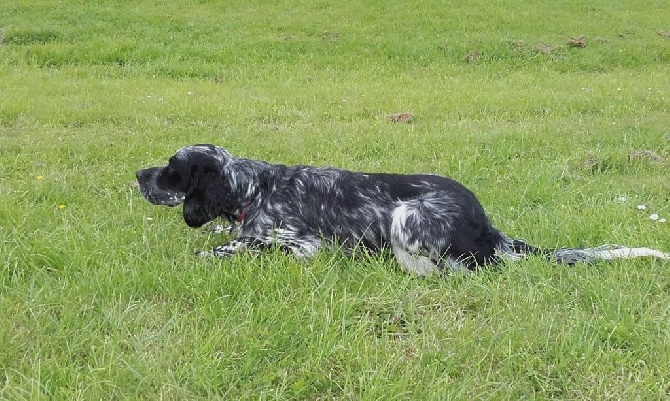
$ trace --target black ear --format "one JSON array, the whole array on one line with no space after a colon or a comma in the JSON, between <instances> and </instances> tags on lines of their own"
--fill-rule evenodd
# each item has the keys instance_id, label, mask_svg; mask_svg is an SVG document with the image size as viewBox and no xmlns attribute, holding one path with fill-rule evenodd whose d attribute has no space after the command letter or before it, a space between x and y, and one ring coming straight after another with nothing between
<instances>
[{"instance_id":1,"label":"black ear","mask_svg":"<svg viewBox=\"0 0 670 401\"><path fill-rule=\"evenodd\" d=\"M198 190L204 190L209 182L204 177L212 173L217 173L220 169L210 157L203 157L199 154L198 157L193 157L188 164L182 167L185 172L184 176L188 179L184 184L183 192L184 192L188 195Z\"/></svg>"},{"instance_id":2,"label":"black ear","mask_svg":"<svg viewBox=\"0 0 670 401\"><path fill-rule=\"evenodd\" d=\"M193 164L190 168L189 173L189 180L188 187L186 191L187 195L192 193L199 185L201 181L202 175L202 170L197 164Z\"/></svg>"},{"instance_id":3,"label":"black ear","mask_svg":"<svg viewBox=\"0 0 670 401\"><path fill-rule=\"evenodd\" d=\"M182 212L184 220L189 227L198 228L217 217L211 202L212 194L208 191L211 191L204 176L207 169L195 164L190 166L189 171L189 181Z\"/></svg>"}]
</instances>

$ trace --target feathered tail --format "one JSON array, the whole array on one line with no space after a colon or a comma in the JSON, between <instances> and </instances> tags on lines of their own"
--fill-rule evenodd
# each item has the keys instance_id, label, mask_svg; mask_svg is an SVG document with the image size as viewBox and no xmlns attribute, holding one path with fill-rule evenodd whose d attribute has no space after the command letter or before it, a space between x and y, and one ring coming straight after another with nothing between
<instances>
[{"instance_id":1,"label":"feathered tail","mask_svg":"<svg viewBox=\"0 0 670 401\"><path fill-rule=\"evenodd\" d=\"M571 265L581 262L590 263L590 262L606 260L635 258L640 257L652 257L661 259L670 260L670 253L665 253L654 249L643 247L637 248L633 248L617 245L608 244L592 248L556 248L542 249L531 245L520 239L511 239L504 237L497 250L500 259L519 260L524 258L528 255L543 255L548 259L559 263Z\"/></svg>"}]
</instances>

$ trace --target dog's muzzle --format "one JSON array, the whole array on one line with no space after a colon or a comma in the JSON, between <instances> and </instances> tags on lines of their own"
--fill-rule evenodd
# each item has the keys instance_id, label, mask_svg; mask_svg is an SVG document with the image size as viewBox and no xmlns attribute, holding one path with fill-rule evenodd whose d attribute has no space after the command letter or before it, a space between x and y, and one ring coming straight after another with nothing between
<instances>
[{"instance_id":1,"label":"dog's muzzle","mask_svg":"<svg viewBox=\"0 0 670 401\"><path fill-rule=\"evenodd\" d=\"M153 204L158 205L163 205L173 207L183 203L185 199L185 193L182 192L166 190L159 188L157 180L159 170L156 168L140 169L136 172L136 176L140 191L144 198Z\"/></svg>"}]
</instances>

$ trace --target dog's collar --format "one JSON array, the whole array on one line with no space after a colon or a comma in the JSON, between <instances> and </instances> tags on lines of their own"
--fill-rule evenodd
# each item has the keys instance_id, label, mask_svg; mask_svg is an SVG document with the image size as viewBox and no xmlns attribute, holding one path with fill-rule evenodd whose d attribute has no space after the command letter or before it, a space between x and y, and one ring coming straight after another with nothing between
<instances>
[{"instance_id":1,"label":"dog's collar","mask_svg":"<svg viewBox=\"0 0 670 401\"><path fill-rule=\"evenodd\" d=\"M242 223L244 219L245 215L245 213L244 208L237 216L235 219L236 222L238 223Z\"/></svg>"},{"instance_id":2,"label":"dog's collar","mask_svg":"<svg viewBox=\"0 0 670 401\"><path fill-rule=\"evenodd\" d=\"M240 224L244 221L246 208L247 210L250 205L251 205L252 201L249 201L244 205L239 214L235 217L235 222L239 224Z\"/></svg>"}]
</instances>

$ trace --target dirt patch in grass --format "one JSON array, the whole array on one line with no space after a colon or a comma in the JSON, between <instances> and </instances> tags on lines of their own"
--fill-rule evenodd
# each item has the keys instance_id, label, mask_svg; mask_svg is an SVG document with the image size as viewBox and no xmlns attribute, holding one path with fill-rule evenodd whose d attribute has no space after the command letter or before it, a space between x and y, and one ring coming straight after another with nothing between
<instances>
[{"instance_id":1,"label":"dirt patch in grass","mask_svg":"<svg viewBox=\"0 0 670 401\"><path fill-rule=\"evenodd\" d=\"M636 161L649 161L657 163L664 163L667 159L653 151L645 149L643 150L634 150L629 153L629 161L633 162Z\"/></svg>"},{"instance_id":2,"label":"dirt patch in grass","mask_svg":"<svg viewBox=\"0 0 670 401\"><path fill-rule=\"evenodd\" d=\"M401 113L394 113L387 115L387 117L391 122L398 123L411 123L414 118L414 117L413 113L407 112L403 112Z\"/></svg>"},{"instance_id":3,"label":"dirt patch in grass","mask_svg":"<svg viewBox=\"0 0 670 401\"><path fill-rule=\"evenodd\" d=\"M568 46L576 48L584 48L587 46L586 39L584 35L574 38L572 38L567 42Z\"/></svg>"},{"instance_id":4,"label":"dirt patch in grass","mask_svg":"<svg viewBox=\"0 0 670 401\"><path fill-rule=\"evenodd\" d=\"M466 63L474 63L478 62L482 54L480 51L474 51L474 50L467 53L464 59Z\"/></svg>"}]
</instances>

